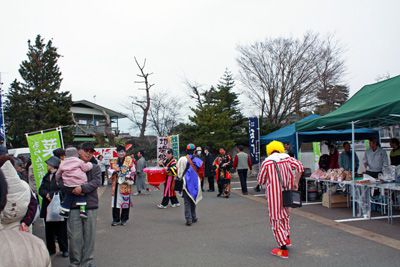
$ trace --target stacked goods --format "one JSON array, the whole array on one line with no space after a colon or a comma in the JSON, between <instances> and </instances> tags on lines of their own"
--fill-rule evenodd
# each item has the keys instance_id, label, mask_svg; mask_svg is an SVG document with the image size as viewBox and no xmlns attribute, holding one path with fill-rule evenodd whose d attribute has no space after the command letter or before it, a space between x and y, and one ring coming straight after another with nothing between
<instances>
[{"instance_id":1,"label":"stacked goods","mask_svg":"<svg viewBox=\"0 0 400 267\"><path fill-rule=\"evenodd\" d=\"M315 170L311 175L310 178L316 179L319 180L323 180L327 179L326 173L325 171L321 169L319 169Z\"/></svg>"},{"instance_id":2,"label":"stacked goods","mask_svg":"<svg viewBox=\"0 0 400 267\"><path fill-rule=\"evenodd\" d=\"M338 182L345 181L351 181L352 179L352 177L351 172L345 170L341 168L339 169L329 169L326 173L324 170L320 169L317 170L312 173L311 178L318 179L316 180L321 180L340 181Z\"/></svg>"}]
</instances>

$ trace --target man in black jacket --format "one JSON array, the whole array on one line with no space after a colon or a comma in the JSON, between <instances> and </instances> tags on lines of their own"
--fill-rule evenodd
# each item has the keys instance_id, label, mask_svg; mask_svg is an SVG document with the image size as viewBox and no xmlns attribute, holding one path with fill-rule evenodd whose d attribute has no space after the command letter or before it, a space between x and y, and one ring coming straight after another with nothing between
<instances>
[{"instance_id":1,"label":"man in black jacket","mask_svg":"<svg viewBox=\"0 0 400 267\"><path fill-rule=\"evenodd\" d=\"M93 165L93 168L87 174L88 182L73 189L72 193L78 195L82 193L86 194L87 200L88 218L84 219L80 217L79 207L72 207L67 223L70 246L70 266L95 266L94 257L94 250L96 230L96 224L98 204L98 198L97 189L101 184L101 170L93 156L94 151L95 152L93 144L89 143L83 143L79 149L79 154L81 159L86 162L90 161Z\"/></svg>"},{"instance_id":2,"label":"man in black jacket","mask_svg":"<svg viewBox=\"0 0 400 267\"><path fill-rule=\"evenodd\" d=\"M210 152L208 147L205 147L204 150L205 157L204 158L205 173L205 177L207 177L209 186L208 192L213 192L215 191L214 182L214 177L215 173L213 165L214 159L213 155Z\"/></svg>"}]
</instances>

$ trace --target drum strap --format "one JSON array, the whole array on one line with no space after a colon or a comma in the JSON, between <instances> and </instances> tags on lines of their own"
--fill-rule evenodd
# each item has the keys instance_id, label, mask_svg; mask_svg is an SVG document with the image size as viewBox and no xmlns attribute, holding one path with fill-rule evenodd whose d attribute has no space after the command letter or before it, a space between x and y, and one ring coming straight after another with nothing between
<instances>
[{"instance_id":1,"label":"drum strap","mask_svg":"<svg viewBox=\"0 0 400 267\"><path fill-rule=\"evenodd\" d=\"M190 165L196 173L197 174L199 178L201 178L196 167L193 162L189 156L188 154L187 157L186 155L188 161Z\"/></svg>"}]
</instances>

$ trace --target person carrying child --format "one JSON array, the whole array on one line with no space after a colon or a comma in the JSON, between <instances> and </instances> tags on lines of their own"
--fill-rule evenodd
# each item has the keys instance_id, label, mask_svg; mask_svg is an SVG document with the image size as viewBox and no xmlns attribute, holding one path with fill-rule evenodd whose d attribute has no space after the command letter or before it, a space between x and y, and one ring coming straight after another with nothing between
<instances>
[{"instance_id":1,"label":"person carrying child","mask_svg":"<svg viewBox=\"0 0 400 267\"><path fill-rule=\"evenodd\" d=\"M71 193L75 187L77 187L87 182L87 177L86 172L90 171L93 167L92 163L88 162L86 163L80 159L77 149L73 147L65 149L65 159L62 161L56 174L56 179L62 179L64 186L71 189L71 190L65 190L68 191L65 195L64 200L61 204L61 208L60 215L68 218L71 207L74 203L80 208L80 218L87 218L86 199L86 195L82 194L78 196Z\"/></svg>"}]
</instances>

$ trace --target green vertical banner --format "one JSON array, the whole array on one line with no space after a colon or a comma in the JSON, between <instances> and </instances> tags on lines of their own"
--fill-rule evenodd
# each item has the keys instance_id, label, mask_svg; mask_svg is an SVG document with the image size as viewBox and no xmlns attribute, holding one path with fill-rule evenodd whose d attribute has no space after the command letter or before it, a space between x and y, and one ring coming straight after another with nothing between
<instances>
[{"instance_id":1,"label":"green vertical banner","mask_svg":"<svg viewBox=\"0 0 400 267\"><path fill-rule=\"evenodd\" d=\"M365 150L367 151L369 148L369 140L364 140ZM353 147L353 149L354 149L354 148Z\"/></svg>"},{"instance_id":2,"label":"green vertical banner","mask_svg":"<svg viewBox=\"0 0 400 267\"><path fill-rule=\"evenodd\" d=\"M53 155L53 151L57 148L61 148L61 142L60 133L61 129L54 129L56 130L29 135L31 134L26 135L31 157L32 165L34 173L36 188L39 189L42 179L47 172L47 166L45 161Z\"/></svg>"},{"instance_id":3,"label":"green vertical banner","mask_svg":"<svg viewBox=\"0 0 400 267\"><path fill-rule=\"evenodd\" d=\"M319 169L319 159L321 155L320 142L314 142L312 143L313 147L314 157L315 169Z\"/></svg>"},{"instance_id":4,"label":"green vertical banner","mask_svg":"<svg viewBox=\"0 0 400 267\"><path fill-rule=\"evenodd\" d=\"M179 157L179 135L172 135L171 137L170 135L171 149L173 150L173 154L176 159L180 158Z\"/></svg>"}]
</instances>

